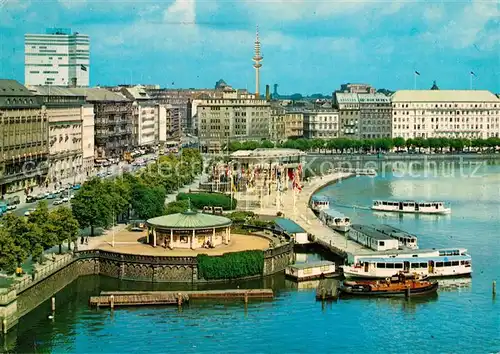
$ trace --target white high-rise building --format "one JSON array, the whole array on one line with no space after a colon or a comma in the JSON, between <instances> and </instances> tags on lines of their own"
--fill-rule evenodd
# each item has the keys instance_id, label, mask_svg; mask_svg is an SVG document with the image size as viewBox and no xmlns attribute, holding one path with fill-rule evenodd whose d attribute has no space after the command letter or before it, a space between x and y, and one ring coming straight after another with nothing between
<instances>
[{"instance_id":1,"label":"white high-rise building","mask_svg":"<svg viewBox=\"0 0 500 354\"><path fill-rule=\"evenodd\" d=\"M64 29L57 28L53 29L47 29L46 34L25 34L25 85L44 85L67 86L75 86L84 87L89 86L89 79L90 67L89 52L90 42L88 36L76 32L72 34L70 29Z\"/></svg>"}]
</instances>

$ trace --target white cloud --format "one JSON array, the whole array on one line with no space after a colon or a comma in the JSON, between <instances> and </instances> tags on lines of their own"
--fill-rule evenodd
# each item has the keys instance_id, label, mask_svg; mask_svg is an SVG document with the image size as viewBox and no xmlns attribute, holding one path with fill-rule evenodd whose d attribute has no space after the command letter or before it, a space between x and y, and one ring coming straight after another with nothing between
<instances>
[{"instance_id":1,"label":"white cloud","mask_svg":"<svg viewBox=\"0 0 500 354\"><path fill-rule=\"evenodd\" d=\"M196 0L175 0L175 2L166 9L164 13L164 21L168 23L181 23L194 24L196 20Z\"/></svg>"}]
</instances>

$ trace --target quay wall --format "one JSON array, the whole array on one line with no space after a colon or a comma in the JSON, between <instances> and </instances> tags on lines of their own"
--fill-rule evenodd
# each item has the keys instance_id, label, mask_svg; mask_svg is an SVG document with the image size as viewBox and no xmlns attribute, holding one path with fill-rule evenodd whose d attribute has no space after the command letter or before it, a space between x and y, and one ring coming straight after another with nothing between
<instances>
[{"instance_id":1,"label":"quay wall","mask_svg":"<svg viewBox=\"0 0 500 354\"><path fill-rule=\"evenodd\" d=\"M61 266L55 267L51 273L46 273L41 276L26 280L0 295L0 317L3 334L5 333L17 324L19 318L27 314L62 289L81 276L88 275L104 275L125 280L152 282L169 282L202 283L210 281L198 278L197 257L189 257L144 256L97 250L87 250L77 252ZM264 266L262 274L255 276L257 278L284 271L285 267L293 262L293 242L288 243L264 251Z\"/></svg>"},{"instance_id":2,"label":"quay wall","mask_svg":"<svg viewBox=\"0 0 500 354\"><path fill-rule=\"evenodd\" d=\"M500 160L500 154L490 154L492 153L484 154L384 154L380 155L374 154L370 155L360 154L333 154L326 152L328 153L307 153L307 160L314 158L323 158L335 161L358 161L362 162L367 161L391 161L395 162L400 161L456 161Z\"/></svg>"}]
</instances>

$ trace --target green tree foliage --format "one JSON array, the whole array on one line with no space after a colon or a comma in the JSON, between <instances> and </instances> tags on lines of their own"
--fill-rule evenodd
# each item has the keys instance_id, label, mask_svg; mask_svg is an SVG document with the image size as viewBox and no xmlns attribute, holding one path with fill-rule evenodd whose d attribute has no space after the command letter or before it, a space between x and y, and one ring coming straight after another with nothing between
<instances>
[{"instance_id":1,"label":"green tree foliage","mask_svg":"<svg viewBox=\"0 0 500 354\"><path fill-rule=\"evenodd\" d=\"M59 246L59 253L62 253L62 243L66 241L68 242L68 249L70 249L71 242L75 242L77 239L79 231L79 225L77 221L74 217L70 208L66 207L59 207L52 210L49 215L49 223L52 230L56 237L56 242Z\"/></svg>"},{"instance_id":2,"label":"green tree foliage","mask_svg":"<svg viewBox=\"0 0 500 354\"><path fill-rule=\"evenodd\" d=\"M224 216L229 218L233 221L233 225L243 224L248 221L254 218L255 216L256 215L252 212L248 211L236 211Z\"/></svg>"},{"instance_id":3,"label":"green tree foliage","mask_svg":"<svg viewBox=\"0 0 500 354\"><path fill-rule=\"evenodd\" d=\"M237 205L237 201L234 197L232 200L232 206L230 196L225 194L219 193L179 193L176 198L178 201L183 200L190 200L192 209L203 209L204 206L221 207L225 210L235 210Z\"/></svg>"},{"instance_id":4,"label":"green tree foliage","mask_svg":"<svg viewBox=\"0 0 500 354\"><path fill-rule=\"evenodd\" d=\"M260 275L262 275L264 266L264 254L262 250L251 250L247 251L226 253L221 256L209 256L205 254L200 254L197 256L198 270L199 277L209 280L232 279Z\"/></svg>"},{"instance_id":5,"label":"green tree foliage","mask_svg":"<svg viewBox=\"0 0 500 354\"><path fill-rule=\"evenodd\" d=\"M144 220L162 215L163 215L164 211L165 198L166 196L165 189L161 187L148 187L143 184L137 184L132 191L132 197L131 204L133 209L136 213L139 218Z\"/></svg>"},{"instance_id":6,"label":"green tree foliage","mask_svg":"<svg viewBox=\"0 0 500 354\"><path fill-rule=\"evenodd\" d=\"M79 224L82 228L89 227L91 228L91 234L93 237L95 227L105 227L111 224L112 219L114 212L112 208L117 203L112 200L113 195L107 194L109 190L105 183L98 178L94 178L84 183L80 190L76 194L72 201L72 212Z\"/></svg>"},{"instance_id":7,"label":"green tree foliage","mask_svg":"<svg viewBox=\"0 0 500 354\"><path fill-rule=\"evenodd\" d=\"M179 213L182 213L188 210L189 206L189 204L188 200L177 200L179 201L174 201L169 203L165 208L164 214L167 215Z\"/></svg>"},{"instance_id":8,"label":"green tree foliage","mask_svg":"<svg viewBox=\"0 0 500 354\"><path fill-rule=\"evenodd\" d=\"M16 244L14 237L4 228L0 228L0 268L4 271L9 274L14 273L16 269L26 258L28 254L26 250L19 246L19 244Z\"/></svg>"}]
</instances>

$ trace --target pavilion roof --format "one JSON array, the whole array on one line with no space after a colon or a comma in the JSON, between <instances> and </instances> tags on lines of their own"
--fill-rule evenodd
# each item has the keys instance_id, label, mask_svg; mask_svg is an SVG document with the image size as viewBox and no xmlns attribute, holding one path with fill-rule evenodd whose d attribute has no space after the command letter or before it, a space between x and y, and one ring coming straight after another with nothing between
<instances>
[{"instance_id":1,"label":"pavilion roof","mask_svg":"<svg viewBox=\"0 0 500 354\"><path fill-rule=\"evenodd\" d=\"M188 230L205 229L209 228L229 226L232 224L232 220L223 216L201 213L190 211L167 215L157 217L147 220L148 225L169 229L180 230Z\"/></svg>"}]
</instances>

